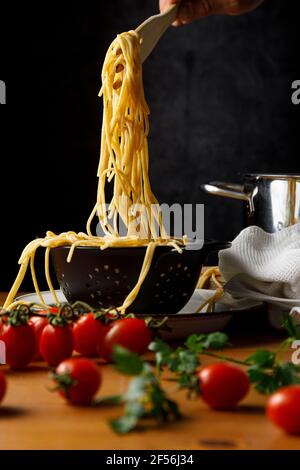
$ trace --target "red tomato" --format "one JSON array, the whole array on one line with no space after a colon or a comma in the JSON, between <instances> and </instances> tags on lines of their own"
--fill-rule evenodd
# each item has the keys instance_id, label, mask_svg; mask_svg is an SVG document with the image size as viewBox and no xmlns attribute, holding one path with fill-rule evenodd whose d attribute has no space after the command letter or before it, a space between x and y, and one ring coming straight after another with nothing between
<instances>
[{"instance_id":1,"label":"red tomato","mask_svg":"<svg viewBox=\"0 0 300 470\"><path fill-rule=\"evenodd\" d=\"M59 307L50 307L46 310L47 309L43 310L39 310L38 313L42 315L46 315L50 313L53 314L58 314L59 312Z\"/></svg>"},{"instance_id":2,"label":"red tomato","mask_svg":"<svg viewBox=\"0 0 300 470\"><path fill-rule=\"evenodd\" d=\"M104 335L98 338L96 349L99 357L106 360L106 361L110 361L110 353L106 345L105 344L105 338L108 332L111 328L112 327L112 323L104 326L103 325L104 331Z\"/></svg>"},{"instance_id":3,"label":"red tomato","mask_svg":"<svg viewBox=\"0 0 300 470\"><path fill-rule=\"evenodd\" d=\"M293 385L284 387L273 393L270 397L267 404L267 415L272 422L289 433L294 434L300 434L300 385Z\"/></svg>"},{"instance_id":4,"label":"red tomato","mask_svg":"<svg viewBox=\"0 0 300 470\"><path fill-rule=\"evenodd\" d=\"M2 329L5 324L6 320L7 322L8 317L4 317L4 316L0 318L0 334L1 336Z\"/></svg>"},{"instance_id":5,"label":"red tomato","mask_svg":"<svg viewBox=\"0 0 300 470\"><path fill-rule=\"evenodd\" d=\"M56 366L62 361L67 358L71 357L73 350L73 339L72 328L68 325L60 326L49 324L45 326L41 334L40 339L39 346L42 357L47 364L51 366Z\"/></svg>"},{"instance_id":6,"label":"red tomato","mask_svg":"<svg viewBox=\"0 0 300 470\"><path fill-rule=\"evenodd\" d=\"M144 320L133 318L124 318L126 319L116 320L112 325L105 337L102 345L102 349L108 357L111 357L114 345L120 345L130 350L131 351L141 355L147 352L148 348L153 336L151 329L146 324ZM98 350L102 350L98 346Z\"/></svg>"},{"instance_id":7,"label":"red tomato","mask_svg":"<svg viewBox=\"0 0 300 470\"><path fill-rule=\"evenodd\" d=\"M75 358L73 359L67 359L58 365L54 378L55 382L60 386L59 391L60 395L73 404L80 405L89 405L100 387L102 381L100 372L96 365L90 360L82 358ZM75 382L72 384L66 385L66 379L70 379Z\"/></svg>"},{"instance_id":8,"label":"red tomato","mask_svg":"<svg viewBox=\"0 0 300 470\"><path fill-rule=\"evenodd\" d=\"M2 325L2 330L0 340L4 341L6 348L6 361L12 369L23 369L30 363L33 358L36 351L36 340L35 335L32 329L29 324L21 324L17 326L13 326L9 324Z\"/></svg>"},{"instance_id":9,"label":"red tomato","mask_svg":"<svg viewBox=\"0 0 300 470\"><path fill-rule=\"evenodd\" d=\"M6 391L6 379L4 374L0 371L0 404L3 399L5 395Z\"/></svg>"},{"instance_id":10,"label":"red tomato","mask_svg":"<svg viewBox=\"0 0 300 470\"><path fill-rule=\"evenodd\" d=\"M245 397L249 390L250 383L247 374L241 369L227 363L219 362L203 367L198 373L201 397L211 408L222 410L232 409Z\"/></svg>"},{"instance_id":11,"label":"red tomato","mask_svg":"<svg viewBox=\"0 0 300 470\"><path fill-rule=\"evenodd\" d=\"M101 323L101 320L96 319L93 313L89 313L81 316L73 326L74 348L77 352L86 356L97 356L97 344L103 340L108 330L106 326Z\"/></svg>"},{"instance_id":12,"label":"red tomato","mask_svg":"<svg viewBox=\"0 0 300 470\"><path fill-rule=\"evenodd\" d=\"M44 317L39 317L35 316L30 318L29 323L29 324L32 328L35 334L37 346L36 349L35 359L39 360L40 359L42 358L40 351L39 344L40 337L43 330L46 325L48 325L48 320L46 316Z\"/></svg>"},{"instance_id":13,"label":"red tomato","mask_svg":"<svg viewBox=\"0 0 300 470\"><path fill-rule=\"evenodd\" d=\"M54 314L58 314L59 312L59 307L50 307L49 309L50 313Z\"/></svg>"}]
</instances>

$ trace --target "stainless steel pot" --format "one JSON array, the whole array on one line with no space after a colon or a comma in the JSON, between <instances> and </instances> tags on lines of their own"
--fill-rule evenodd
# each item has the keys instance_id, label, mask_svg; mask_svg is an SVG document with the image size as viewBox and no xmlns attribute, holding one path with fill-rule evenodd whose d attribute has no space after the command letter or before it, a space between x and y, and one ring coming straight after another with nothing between
<instances>
[{"instance_id":1,"label":"stainless steel pot","mask_svg":"<svg viewBox=\"0 0 300 470\"><path fill-rule=\"evenodd\" d=\"M213 182L200 186L204 191L210 194L242 200L244 201L245 226L256 225L268 232L276 232L283 228L300 222L300 175L291 174L289 175L256 174L245 174L243 185L219 182Z\"/></svg>"}]
</instances>

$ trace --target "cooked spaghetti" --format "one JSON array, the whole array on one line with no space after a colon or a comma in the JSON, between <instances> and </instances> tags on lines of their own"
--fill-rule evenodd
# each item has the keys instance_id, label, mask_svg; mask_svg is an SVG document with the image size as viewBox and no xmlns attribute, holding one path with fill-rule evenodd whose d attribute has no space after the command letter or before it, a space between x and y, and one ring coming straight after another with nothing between
<instances>
[{"instance_id":1,"label":"cooked spaghetti","mask_svg":"<svg viewBox=\"0 0 300 470\"><path fill-rule=\"evenodd\" d=\"M46 305L38 284L34 264L36 251L41 247L45 249L45 275L48 286L53 298L53 303L59 304L50 276L49 265L50 249L64 245L70 246L67 262L71 262L74 251L78 246L96 246L102 249L113 247L147 246L142 267L137 283L119 308L120 312L124 313L135 299L150 268L154 251L157 245L169 245L181 252L181 247L185 242L185 236L181 239L170 238L164 229L161 211L157 200L151 190L148 173L148 147L147 138L149 131L149 111L144 95L140 54L140 40L135 30L117 36L109 48L104 61L102 76L103 116L100 159L98 170L98 182L97 201L87 222L86 233L65 232L58 235L48 231L45 238L33 240L25 248L19 260L20 270L3 307L10 309L17 304L13 302L28 269L30 269L35 290L42 305ZM91 225L96 216L102 230L101 236L93 235ZM113 186L113 196L107 205L105 191L107 183ZM125 226L125 234L120 233L120 225Z\"/></svg>"}]
</instances>

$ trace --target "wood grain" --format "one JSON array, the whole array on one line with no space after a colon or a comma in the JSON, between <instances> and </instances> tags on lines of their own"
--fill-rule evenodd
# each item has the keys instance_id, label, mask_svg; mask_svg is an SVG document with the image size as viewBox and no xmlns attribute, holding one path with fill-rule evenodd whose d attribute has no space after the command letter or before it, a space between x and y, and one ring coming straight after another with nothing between
<instances>
[{"instance_id":1,"label":"wood grain","mask_svg":"<svg viewBox=\"0 0 300 470\"><path fill-rule=\"evenodd\" d=\"M48 371L43 363L34 363L27 371L17 372L8 370L6 366L1 366L1 370L6 370L8 385L7 394L0 408L0 449L126 449L185 449L189 450L208 449L300 449L300 438L286 435L266 420L264 413L265 398L252 390L241 406L235 412L217 412L210 410L199 400L189 401L183 392L177 391L174 383L165 381L165 385L168 389L171 396L179 402L184 417L179 423L153 427L142 432L136 432L120 437L113 433L107 423L108 419L119 415L122 411L121 407L78 408L68 405L55 393L51 393L48 389L51 384L48 377ZM121 392L126 386L126 380L107 365L99 365L103 375L103 385L98 396ZM244 358L255 350L257 344L271 348L276 348L279 342L278 337L271 335L262 341L259 335L254 345L240 341L238 348L233 348L227 352L237 358Z\"/></svg>"}]
</instances>

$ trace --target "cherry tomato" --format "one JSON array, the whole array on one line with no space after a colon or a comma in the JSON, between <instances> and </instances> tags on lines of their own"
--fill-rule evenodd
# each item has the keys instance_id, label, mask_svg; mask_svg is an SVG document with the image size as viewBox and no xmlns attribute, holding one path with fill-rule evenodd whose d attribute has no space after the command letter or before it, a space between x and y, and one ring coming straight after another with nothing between
<instances>
[{"instance_id":1,"label":"cherry tomato","mask_svg":"<svg viewBox=\"0 0 300 470\"><path fill-rule=\"evenodd\" d=\"M71 357L73 350L73 339L72 328L68 325L61 326L49 324L43 328L40 338L39 347L42 357L47 364L51 366L56 366L65 359Z\"/></svg>"},{"instance_id":2,"label":"cherry tomato","mask_svg":"<svg viewBox=\"0 0 300 470\"><path fill-rule=\"evenodd\" d=\"M102 380L100 372L96 365L90 360L83 358L75 358L73 359L68 359L59 364L54 375L54 379L59 388L59 394L70 402L70 403L78 405L89 405L99 388Z\"/></svg>"},{"instance_id":3,"label":"cherry tomato","mask_svg":"<svg viewBox=\"0 0 300 470\"><path fill-rule=\"evenodd\" d=\"M241 369L226 363L221 362L208 365L202 368L198 373L199 382L201 397L211 408L222 410L232 409L245 397L249 390L250 383L247 374Z\"/></svg>"},{"instance_id":4,"label":"cherry tomato","mask_svg":"<svg viewBox=\"0 0 300 470\"><path fill-rule=\"evenodd\" d=\"M6 391L6 379L4 374L0 371L0 404L3 399L5 395Z\"/></svg>"},{"instance_id":5,"label":"cherry tomato","mask_svg":"<svg viewBox=\"0 0 300 470\"><path fill-rule=\"evenodd\" d=\"M43 309L38 311L38 313L42 315L46 315L50 313L53 314L58 314L59 312L59 307L50 307L46 310L47 309L43 310Z\"/></svg>"},{"instance_id":6,"label":"cherry tomato","mask_svg":"<svg viewBox=\"0 0 300 470\"><path fill-rule=\"evenodd\" d=\"M40 337L43 330L46 325L48 325L48 320L46 316L42 317L39 317L35 316L30 318L29 323L29 324L32 328L35 334L36 340L36 350L35 359L39 360L40 359L42 358L40 351L39 344Z\"/></svg>"},{"instance_id":7,"label":"cherry tomato","mask_svg":"<svg viewBox=\"0 0 300 470\"><path fill-rule=\"evenodd\" d=\"M103 327L104 329L104 335L98 338L96 349L99 357L106 360L106 361L110 361L110 351L106 345L105 344L105 339L108 332L111 329L112 325L113 324L108 324Z\"/></svg>"},{"instance_id":8,"label":"cherry tomato","mask_svg":"<svg viewBox=\"0 0 300 470\"><path fill-rule=\"evenodd\" d=\"M97 345L102 342L108 330L106 326L101 323L101 320L96 319L94 313L89 313L81 316L73 326L74 348L77 352L86 356L97 356Z\"/></svg>"},{"instance_id":9,"label":"cherry tomato","mask_svg":"<svg viewBox=\"0 0 300 470\"><path fill-rule=\"evenodd\" d=\"M1 336L2 329L8 318L8 317L3 316L3 317L0 318L0 334Z\"/></svg>"},{"instance_id":10,"label":"cherry tomato","mask_svg":"<svg viewBox=\"0 0 300 470\"><path fill-rule=\"evenodd\" d=\"M58 314L59 312L59 307L50 307L49 309L50 313L54 314Z\"/></svg>"},{"instance_id":11,"label":"cherry tomato","mask_svg":"<svg viewBox=\"0 0 300 470\"><path fill-rule=\"evenodd\" d=\"M284 387L278 390L271 395L268 401L266 411L267 411L267 415L272 422L290 434L300 434L300 385L293 385Z\"/></svg>"},{"instance_id":12,"label":"cherry tomato","mask_svg":"<svg viewBox=\"0 0 300 470\"><path fill-rule=\"evenodd\" d=\"M6 361L12 369L20 370L25 368L32 360L36 351L36 340L34 332L29 324L20 324L16 326L14 326L8 323L3 325L0 338L6 345Z\"/></svg>"},{"instance_id":13,"label":"cherry tomato","mask_svg":"<svg viewBox=\"0 0 300 470\"><path fill-rule=\"evenodd\" d=\"M127 318L123 319L117 320L111 326L104 339L101 347L98 346L98 351L103 353L107 357L111 357L113 350L114 345L120 345L130 350L131 351L141 355L147 352L148 348L153 336L151 329L146 324L144 320L133 318Z\"/></svg>"}]
</instances>

